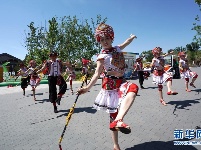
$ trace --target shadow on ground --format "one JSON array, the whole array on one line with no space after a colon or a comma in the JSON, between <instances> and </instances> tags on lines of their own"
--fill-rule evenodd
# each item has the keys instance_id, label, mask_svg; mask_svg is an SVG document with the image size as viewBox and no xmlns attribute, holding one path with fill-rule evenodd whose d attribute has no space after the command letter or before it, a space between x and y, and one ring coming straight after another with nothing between
<instances>
[{"instance_id":1,"label":"shadow on ground","mask_svg":"<svg viewBox=\"0 0 201 150\"><path fill-rule=\"evenodd\" d=\"M176 111L178 109L182 109L189 110L188 107L191 106L193 105L191 104L197 104L201 102L199 102L201 99L196 99L192 100L186 100L174 101L170 101L166 104L175 105L175 107L173 111L174 116Z\"/></svg>"},{"instance_id":2,"label":"shadow on ground","mask_svg":"<svg viewBox=\"0 0 201 150\"><path fill-rule=\"evenodd\" d=\"M165 141L152 141L150 142L146 142L141 144L135 145L134 146L130 148L126 148L125 150L197 150L197 148L196 148L191 145L174 145L173 141L163 142ZM185 141L189 141L187 140L185 138ZM182 140L183 142L184 140L184 139Z\"/></svg>"},{"instance_id":3,"label":"shadow on ground","mask_svg":"<svg viewBox=\"0 0 201 150\"><path fill-rule=\"evenodd\" d=\"M91 113L93 114L96 113L97 110L95 109L92 108L94 107L85 107L81 108L75 108L73 113L78 113L82 112ZM66 109L68 110L58 110L58 112L67 112L56 117L58 118L63 116L67 116L70 110L71 109Z\"/></svg>"}]
</instances>

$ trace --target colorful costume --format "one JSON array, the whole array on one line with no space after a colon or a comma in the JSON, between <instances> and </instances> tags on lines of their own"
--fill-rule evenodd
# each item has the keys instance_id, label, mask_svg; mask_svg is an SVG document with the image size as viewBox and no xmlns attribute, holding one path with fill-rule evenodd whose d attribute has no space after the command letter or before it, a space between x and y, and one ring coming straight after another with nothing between
<instances>
[{"instance_id":1,"label":"colorful costume","mask_svg":"<svg viewBox=\"0 0 201 150\"><path fill-rule=\"evenodd\" d=\"M57 95L61 98L63 94L65 94L67 87L67 85L65 81L61 75L62 69L62 64L60 60L56 60L54 63L52 60L48 60L45 65L46 65L48 77L49 93L49 99L51 103L55 103L57 98ZM57 90L56 85L60 86L59 87L59 91L58 94L57 94Z\"/></svg>"},{"instance_id":2,"label":"colorful costume","mask_svg":"<svg viewBox=\"0 0 201 150\"><path fill-rule=\"evenodd\" d=\"M23 90L23 95L25 95L25 88L27 88L28 84L30 81L30 77L27 73L27 68L25 67L23 63L21 64L20 65L20 70L18 72L18 76L21 76L21 87Z\"/></svg>"},{"instance_id":3,"label":"colorful costume","mask_svg":"<svg viewBox=\"0 0 201 150\"><path fill-rule=\"evenodd\" d=\"M30 76L30 84L32 87L38 85L36 84L40 82L40 79L38 75L35 71L35 68L31 67L30 66L28 73Z\"/></svg>"},{"instance_id":4,"label":"colorful costume","mask_svg":"<svg viewBox=\"0 0 201 150\"><path fill-rule=\"evenodd\" d=\"M137 94L138 90L138 86L135 84L128 82L121 77L111 76L107 75L108 70L109 71L115 71L119 72L123 74L125 70L125 60L123 54L120 49L121 48L117 47L117 46L110 50L102 50L102 53L98 55L97 61L102 59L104 60L104 64L105 76L103 77L102 84L102 88L95 100L93 107L99 110L102 109L106 110L107 113L116 113L124 98L128 92L133 92Z\"/></svg>"},{"instance_id":5,"label":"colorful costume","mask_svg":"<svg viewBox=\"0 0 201 150\"><path fill-rule=\"evenodd\" d=\"M136 59L135 70L137 71L139 80L140 87L143 89L144 87L143 86L144 78L144 74L143 67L142 58L138 58Z\"/></svg>"},{"instance_id":6,"label":"colorful costume","mask_svg":"<svg viewBox=\"0 0 201 150\"><path fill-rule=\"evenodd\" d=\"M41 80L36 72L37 71L35 67L36 63L34 60L32 60L29 62L30 66L27 71L26 73L30 76L30 84L32 87L32 88L36 86L40 83L40 79Z\"/></svg>"},{"instance_id":7,"label":"colorful costume","mask_svg":"<svg viewBox=\"0 0 201 150\"><path fill-rule=\"evenodd\" d=\"M162 85L169 80L172 80L172 75L169 73L164 71L164 69L161 69L159 71L158 67L162 67L163 68L164 64L164 58L165 57L161 56L157 58L153 58L154 63L153 64L154 68L153 73L153 83L157 85Z\"/></svg>"},{"instance_id":8,"label":"colorful costume","mask_svg":"<svg viewBox=\"0 0 201 150\"><path fill-rule=\"evenodd\" d=\"M190 70L185 60L179 60L179 63L181 63L183 69L180 69L180 72L181 78L189 79L190 78L197 78L198 77L197 73Z\"/></svg>"},{"instance_id":9,"label":"colorful costume","mask_svg":"<svg viewBox=\"0 0 201 150\"><path fill-rule=\"evenodd\" d=\"M28 83L30 80L30 76L28 76L27 72L26 74L27 69L24 65L22 68L22 65L19 71L18 70L19 74L20 76L21 74L21 88L23 89L27 88L28 84Z\"/></svg>"},{"instance_id":10,"label":"colorful costume","mask_svg":"<svg viewBox=\"0 0 201 150\"><path fill-rule=\"evenodd\" d=\"M73 67L67 67L66 70L67 73L69 73L68 80L69 78L70 85L72 85L72 81L76 79L76 75L74 70Z\"/></svg>"},{"instance_id":11,"label":"colorful costume","mask_svg":"<svg viewBox=\"0 0 201 150\"><path fill-rule=\"evenodd\" d=\"M185 85L186 83L186 91L190 92L191 90L188 89L189 78L192 78L192 83L191 81L190 86L194 87L195 89L194 81L197 79L198 75L196 72L192 72L189 68L188 61L185 57L186 56L184 52L181 52L177 55L180 57L179 64L180 70L180 74L181 78L184 78L186 82Z\"/></svg>"},{"instance_id":12,"label":"colorful costume","mask_svg":"<svg viewBox=\"0 0 201 150\"><path fill-rule=\"evenodd\" d=\"M82 74L88 76L84 79L86 80L84 81L86 84L87 86L87 79L89 75L88 70L88 63L91 61L83 58L82 59Z\"/></svg>"}]
</instances>

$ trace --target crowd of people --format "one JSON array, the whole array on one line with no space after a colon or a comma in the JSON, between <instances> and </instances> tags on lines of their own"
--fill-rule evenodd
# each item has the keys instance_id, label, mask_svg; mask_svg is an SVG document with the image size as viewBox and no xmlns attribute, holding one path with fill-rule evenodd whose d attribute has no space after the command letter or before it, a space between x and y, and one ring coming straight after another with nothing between
<instances>
[{"instance_id":1,"label":"crowd of people","mask_svg":"<svg viewBox=\"0 0 201 150\"><path fill-rule=\"evenodd\" d=\"M137 39L136 35L131 34L130 37L120 44L115 46L112 45L114 38L114 32L112 27L104 23L100 23L96 29L95 34L96 41L101 45L102 49L97 58L95 71L89 83L85 80L86 85L76 91L76 94L84 94L88 92L102 75L102 85L100 91L94 101L93 107L98 110L103 110L110 115L108 115L110 119L109 128L112 134L113 148L115 150L120 150L120 146L118 142L118 133L121 132L128 135L131 131L131 128L128 124L124 122L124 118L134 102L140 86L140 89L146 90L143 84L144 80L150 76L150 73L143 71L143 65L142 61L144 56L137 58L133 71L137 71L139 79L139 86L135 83L125 80L124 76L126 64L122 50L127 46L135 39ZM57 107L60 103L62 97L65 93L67 89L67 85L66 82L69 81L72 95L74 93L72 85L73 80L76 78L75 69L76 63L71 63L70 61L64 62L58 59L58 54L52 51L49 55L49 60L45 61L42 67L37 68L36 62L31 60L27 69L24 64L20 64L20 68L18 75L22 75L21 82L21 88L23 89L23 93L25 96L25 90L29 83L31 85L35 101L36 100L35 91L41 80L38 75L42 72L48 75L49 95L49 101L53 104L54 112L58 113ZM153 83L158 86L159 98L160 103L165 106L166 103L163 97L163 85L167 82L167 95L175 95L179 93L172 90L173 75L168 72L164 69L165 65L164 57L165 57L173 53L162 54L162 48L156 47L152 50L153 58L151 63ZM178 54L179 60L179 67L181 78L185 78L185 90L190 93L189 85L195 88L195 81L198 76L197 74L189 69L188 59L183 51ZM90 61L82 58L82 74L88 76L88 68L87 66ZM65 74L68 75L65 80L62 74L64 65L66 67ZM57 92L57 86L59 86L59 92ZM188 84L191 77L192 81Z\"/></svg>"}]
</instances>

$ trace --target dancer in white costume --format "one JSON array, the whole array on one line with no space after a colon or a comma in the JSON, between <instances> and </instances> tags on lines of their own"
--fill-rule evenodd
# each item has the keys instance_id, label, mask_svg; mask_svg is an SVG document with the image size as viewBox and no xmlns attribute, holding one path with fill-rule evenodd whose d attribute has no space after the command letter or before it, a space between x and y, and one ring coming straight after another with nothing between
<instances>
[{"instance_id":1,"label":"dancer in white costume","mask_svg":"<svg viewBox=\"0 0 201 150\"><path fill-rule=\"evenodd\" d=\"M77 79L76 78L75 69L75 64L70 63L72 62L67 61L66 64L67 67L66 70L65 74L69 74L68 75L66 79L66 81L69 81L71 91L72 95L74 93L73 90L72 84L73 80Z\"/></svg>"},{"instance_id":2,"label":"dancer in white costume","mask_svg":"<svg viewBox=\"0 0 201 150\"><path fill-rule=\"evenodd\" d=\"M129 109L133 103L135 98L138 91L138 86L123 79L123 77L125 70L125 60L122 51L125 47L131 43L136 36L132 34L124 43L114 47L112 45L113 40L114 36L113 28L106 24L102 23L97 27L95 36L98 43L100 43L103 49L98 56L97 61L97 67L95 72L90 82L87 86L82 88L78 90L78 94L83 94L87 92L96 82L103 70L105 71L105 75L102 80L102 88L97 97L94 103L94 107L99 110L99 109L103 109L110 114L111 121L109 127L112 132L112 137L114 145L114 150L120 150L120 147L118 143L118 131L127 134L131 132L131 130L129 126L123 122L123 120Z\"/></svg>"},{"instance_id":3,"label":"dancer in white costume","mask_svg":"<svg viewBox=\"0 0 201 150\"><path fill-rule=\"evenodd\" d=\"M152 52L154 56L154 58L152 60L151 67L153 67L154 68L153 73L153 83L157 85L158 85L158 89L160 98L160 102L164 105L166 105L166 103L163 98L163 91L162 93L163 85L166 81L167 82L167 86L168 90L167 95L174 95L178 94L177 92L173 92L171 88L172 84L172 74L168 73L164 71L164 64L165 66L164 56L166 56L172 53L164 54L166 55L161 55L162 49L163 48L157 47L153 49Z\"/></svg>"},{"instance_id":4,"label":"dancer in white costume","mask_svg":"<svg viewBox=\"0 0 201 150\"><path fill-rule=\"evenodd\" d=\"M29 63L30 67L28 69L25 73L29 74L30 76L30 84L32 88L34 100L36 100L35 94L35 90L38 85L39 85L41 80L37 73L36 72L38 68L36 66L36 61L35 60L31 60Z\"/></svg>"},{"instance_id":5,"label":"dancer in white costume","mask_svg":"<svg viewBox=\"0 0 201 150\"><path fill-rule=\"evenodd\" d=\"M197 73L190 70L189 67L188 61L186 57L186 54L183 52L179 52L178 56L179 58L179 62L180 74L181 78L185 79L185 87L187 92L191 92L191 90L190 90L188 85L189 83L189 78L192 78L192 80L190 84L190 86L194 87L195 88L196 88L194 84L195 80L197 79L198 75Z\"/></svg>"}]
</instances>

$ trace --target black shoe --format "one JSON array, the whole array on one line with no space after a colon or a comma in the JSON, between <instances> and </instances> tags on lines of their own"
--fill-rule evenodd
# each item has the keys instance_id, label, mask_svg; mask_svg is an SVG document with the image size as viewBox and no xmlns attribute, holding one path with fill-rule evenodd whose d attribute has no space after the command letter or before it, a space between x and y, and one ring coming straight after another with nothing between
<instances>
[{"instance_id":1,"label":"black shoe","mask_svg":"<svg viewBox=\"0 0 201 150\"><path fill-rule=\"evenodd\" d=\"M141 88L141 89L145 89L142 85Z\"/></svg>"},{"instance_id":2,"label":"black shoe","mask_svg":"<svg viewBox=\"0 0 201 150\"><path fill-rule=\"evenodd\" d=\"M54 113L58 113L57 106L54 106Z\"/></svg>"},{"instance_id":3,"label":"black shoe","mask_svg":"<svg viewBox=\"0 0 201 150\"><path fill-rule=\"evenodd\" d=\"M60 105L61 97L59 97L56 99L56 103L59 105Z\"/></svg>"}]
</instances>

